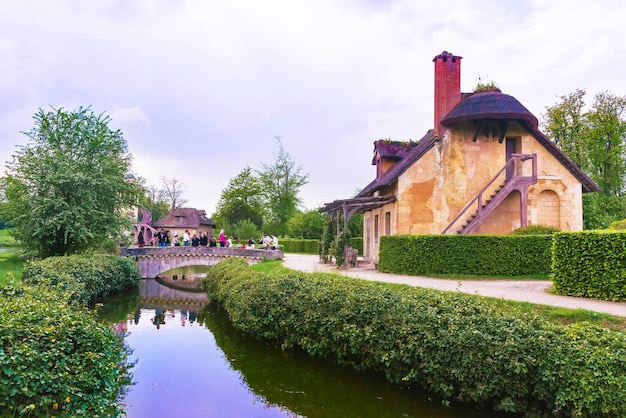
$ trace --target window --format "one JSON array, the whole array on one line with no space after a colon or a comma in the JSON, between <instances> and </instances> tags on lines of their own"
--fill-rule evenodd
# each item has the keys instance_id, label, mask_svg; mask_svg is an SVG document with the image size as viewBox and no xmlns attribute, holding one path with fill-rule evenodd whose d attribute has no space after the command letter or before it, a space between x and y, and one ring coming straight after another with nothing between
<instances>
[{"instance_id":1,"label":"window","mask_svg":"<svg viewBox=\"0 0 626 418\"><path fill-rule=\"evenodd\" d=\"M384 235L390 235L390 212L388 211L389 212L385 212L385 226L384 224L385 231Z\"/></svg>"},{"instance_id":2,"label":"window","mask_svg":"<svg viewBox=\"0 0 626 418\"><path fill-rule=\"evenodd\" d=\"M380 216L376 215L374 217L374 244L378 244L379 238L379 217Z\"/></svg>"}]
</instances>

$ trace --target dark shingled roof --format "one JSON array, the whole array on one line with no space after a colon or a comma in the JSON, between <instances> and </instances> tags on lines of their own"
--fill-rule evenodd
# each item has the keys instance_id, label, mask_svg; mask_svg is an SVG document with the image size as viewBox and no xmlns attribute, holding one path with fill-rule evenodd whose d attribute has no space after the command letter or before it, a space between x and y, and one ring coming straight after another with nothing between
<instances>
[{"instance_id":1,"label":"dark shingled roof","mask_svg":"<svg viewBox=\"0 0 626 418\"><path fill-rule=\"evenodd\" d=\"M449 113L440 121L443 126L447 127L460 122L479 119L501 119L524 120L531 126L532 130L538 130L538 119L515 98L497 91L488 91L484 92L475 93L464 99Z\"/></svg>"},{"instance_id":2,"label":"dark shingled roof","mask_svg":"<svg viewBox=\"0 0 626 418\"><path fill-rule=\"evenodd\" d=\"M385 140L379 140L374 142L374 148L382 158L392 159L399 160L405 157L410 151L414 147L418 145L417 143L413 142L404 142ZM376 165L376 156L374 156L372 160L372 165Z\"/></svg>"},{"instance_id":3,"label":"dark shingled roof","mask_svg":"<svg viewBox=\"0 0 626 418\"><path fill-rule=\"evenodd\" d=\"M368 185L357 195L357 198L368 196L380 189L384 187L389 186L395 182L399 176L407 170L411 165L422 157L439 140L438 136L434 135L434 130L429 130L418 142L417 146L410 148L410 150L405 157Z\"/></svg>"},{"instance_id":4,"label":"dark shingled roof","mask_svg":"<svg viewBox=\"0 0 626 418\"><path fill-rule=\"evenodd\" d=\"M198 210L194 208L177 208L156 221L152 222L152 227L157 228L191 228L196 229L203 225L209 226L215 229L216 225L211 219L206 217L206 212L203 210ZM176 221L178 217L181 221Z\"/></svg>"}]
</instances>

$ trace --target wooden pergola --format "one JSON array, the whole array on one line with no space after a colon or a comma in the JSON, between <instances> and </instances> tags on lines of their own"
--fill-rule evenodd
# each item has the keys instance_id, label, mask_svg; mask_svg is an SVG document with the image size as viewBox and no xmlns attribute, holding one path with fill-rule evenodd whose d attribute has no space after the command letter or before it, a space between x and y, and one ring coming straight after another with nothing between
<instances>
[{"instance_id":1,"label":"wooden pergola","mask_svg":"<svg viewBox=\"0 0 626 418\"><path fill-rule=\"evenodd\" d=\"M332 220L336 221L337 232L337 236L339 236L341 230L340 225L341 219L343 219L343 229L347 229L347 225L350 217L356 213L362 213L381 207L386 204L396 202L396 196L377 196L359 197L348 199L336 200L330 203L327 203L319 209L319 212L328 214Z\"/></svg>"}]
</instances>

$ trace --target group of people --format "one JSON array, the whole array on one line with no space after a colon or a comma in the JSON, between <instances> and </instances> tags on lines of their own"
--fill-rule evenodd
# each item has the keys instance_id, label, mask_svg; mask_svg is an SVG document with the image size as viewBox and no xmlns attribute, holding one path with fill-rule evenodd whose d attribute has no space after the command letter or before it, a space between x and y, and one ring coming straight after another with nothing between
<instances>
[{"instance_id":1,"label":"group of people","mask_svg":"<svg viewBox=\"0 0 626 418\"><path fill-rule=\"evenodd\" d=\"M177 232L171 239L169 230L160 229L155 235L155 240L158 247L181 246L190 246L195 247L200 246L217 247L219 242L219 247L233 247L233 236L227 237L224 229L221 229L217 240L212 233L200 232L192 235L188 229L184 231L181 238ZM264 234L262 238L257 242L267 250L271 249L274 250L279 250L278 238L273 234ZM241 247L251 249L255 248L255 240L251 237L247 243L247 247L244 243ZM144 238L143 233L141 230L138 235L137 241L139 247L144 247Z\"/></svg>"}]
</instances>

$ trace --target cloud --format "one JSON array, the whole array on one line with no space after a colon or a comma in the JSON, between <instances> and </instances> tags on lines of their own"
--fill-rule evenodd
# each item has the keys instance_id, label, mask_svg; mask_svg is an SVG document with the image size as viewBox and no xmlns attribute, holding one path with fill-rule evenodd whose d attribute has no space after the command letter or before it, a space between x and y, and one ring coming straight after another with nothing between
<instances>
[{"instance_id":1,"label":"cloud","mask_svg":"<svg viewBox=\"0 0 626 418\"><path fill-rule=\"evenodd\" d=\"M418 139L433 125L433 57L445 50L463 56L461 90L471 91L479 76L495 82L539 117L545 107L578 88L587 88L589 98L603 89L624 96L626 85L622 74L626 58L621 18L626 14L626 3L609 0L596 2L527 0L510 3L493 0L458 0L453 2L300 0L233 1L97 0L85 2L47 0L34 7L28 2L7 2L0 17L0 159L8 160L12 147L24 138L19 132L33 126L28 116L49 105L68 108L91 105L95 113L108 112L112 128L122 130L134 157L134 171L156 185L163 175L180 179L187 186L189 204L211 213L228 181L246 166L256 169L272 161L278 149L274 136L280 136L285 149L309 176L309 183L302 188L303 207L312 208L333 200L350 197L376 175L371 162L373 141L384 137L399 140Z\"/></svg>"}]
</instances>

